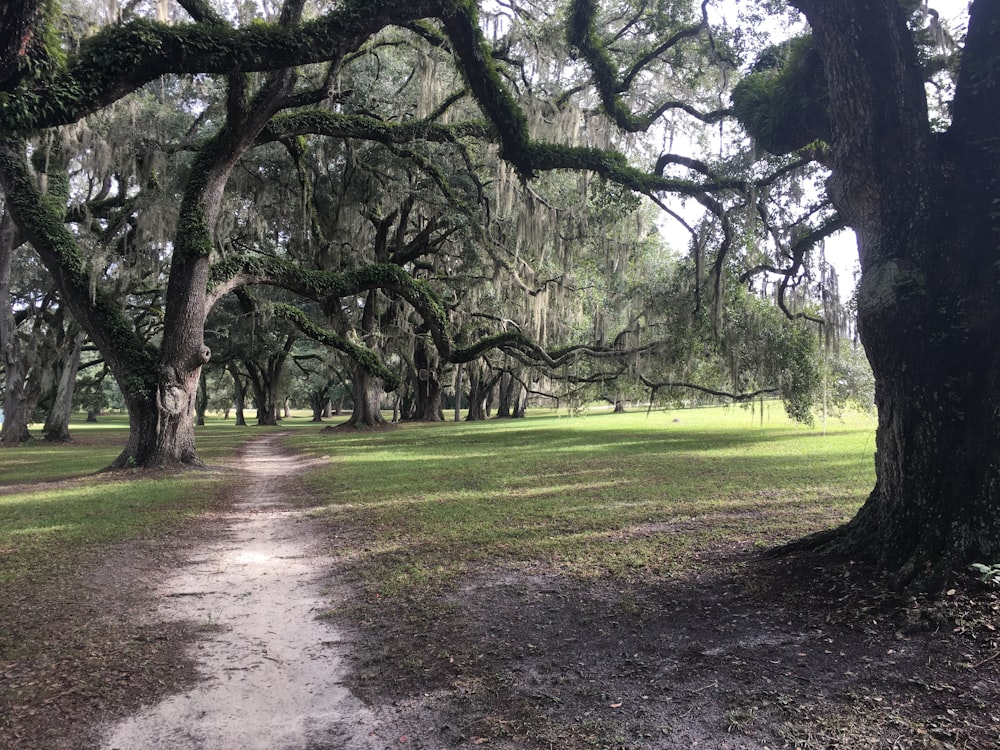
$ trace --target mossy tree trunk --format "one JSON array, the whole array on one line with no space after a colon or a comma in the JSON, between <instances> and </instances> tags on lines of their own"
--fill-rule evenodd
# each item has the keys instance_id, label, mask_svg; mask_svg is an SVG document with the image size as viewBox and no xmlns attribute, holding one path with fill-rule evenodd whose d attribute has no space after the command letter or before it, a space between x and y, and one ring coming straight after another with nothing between
<instances>
[{"instance_id":1,"label":"mossy tree trunk","mask_svg":"<svg viewBox=\"0 0 1000 750\"><path fill-rule=\"evenodd\" d=\"M352 385L353 407L351 416L343 426L360 427L373 427L385 425L386 421L381 412L381 406L384 393L380 380L369 373L364 367L356 366L353 369Z\"/></svg>"},{"instance_id":2,"label":"mossy tree trunk","mask_svg":"<svg viewBox=\"0 0 1000 750\"><path fill-rule=\"evenodd\" d=\"M430 356L428 344L424 336L418 336L414 350L414 367L416 377L412 379L412 403L409 410L404 409L404 419L433 422L443 421L441 370L440 362Z\"/></svg>"},{"instance_id":3,"label":"mossy tree trunk","mask_svg":"<svg viewBox=\"0 0 1000 750\"><path fill-rule=\"evenodd\" d=\"M878 420L875 487L859 514L846 526L808 541L805 546L826 545L860 559L870 560L898 586L931 591L941 588L954 570L974 562L1000 562L1000 209L1000 79L996 75L996 50L1000 48L1000 3L978 0L971 5L971 18L949 131L936 135L931 133L920 65L899 2L796 0L811 22L816 47L822 57L831 103L833 172L827 186L836 206L858 235L862 274L858 294L858 326L875 374Z\"/></svg>"},{"instance_id":4,"label":"mossy tree trunk","mask_svg":"<svg viewBox=\"0 0 1000 750\"><path fill-rule=\"evenodd\" d=\"M352 368L352 384L353 406L352 414L345 426L360 426L371 427L385 425L386 421L380 412L383 393L381 381L366 368L356 363ZM375 328L377 316L378 291L373 289L368 292L365 300L360 329L362 341L374 351L376 344Z\"/></svg>"},{"instance_id":5,"label":"mossy tree trunk","mask_svg":"<svg viewBox=\"0 0 1000 750\"><path fill-rule=\"evenodd\" d=\"M71 414L76 380L80 364L83 344L87 336L81 332L72 337L69 351L62 366L53 402L43 428L44 439L49 442L67 442L71 440L69 429L69 422Z\"/></svg>"},{"instance_id":6,"label":"mossy tree trunk","mask_svg":"<svg viewBox=\"0 0 1000 750\"><path fill-rule=\"evenodd\" d=\"M15 245L16 228L9 215L5 213L0 219L0 360L3 364L5 381L4 386L5 397L3 405L4 410L2 431L0 429L0 445L7 446L19 445L31 439L28 427L30 416L24 391L27 375L22 356L17 324L11 302L11 278Z\"/></svg>"}]
</instances>

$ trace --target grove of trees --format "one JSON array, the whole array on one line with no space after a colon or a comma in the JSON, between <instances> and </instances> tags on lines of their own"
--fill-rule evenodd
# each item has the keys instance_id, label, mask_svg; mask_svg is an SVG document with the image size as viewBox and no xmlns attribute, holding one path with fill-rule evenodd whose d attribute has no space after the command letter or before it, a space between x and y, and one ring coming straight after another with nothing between
<instances>
[{"instance_id":1,"label":"grove of trees","mask_svg":"<svg viewBox=\"0 0 1000 750\"><path fill-rule=\"evenodd\" d=\"M711 393L739 400L779 394L793 417L808 421L822 382L850 382L849 317L821 252L825 240L849 227L857 233L860 269L853 314L874 375L878 426L875 488L855 520L800 543L866 560L900 586L938 588L957 565L1000 559L1000 401L997 286L1000 282L1000 126L997 66L1000 6L991 0L973 0L965 29L950 27L935 9L914 0L762 0L744 3L622 0L510 3L449 0L117 1L0 0L0 293L12 301L0 311L6 444L24 440L30 414L45 405L53 440L64 436L76 368L111 373L127 406L131 433L116 466L199 465L193 424L208 406L208 382L254 397L260 421L276 420L291 372L305 383L317 420L334 393L351 388L354 423L378 423L383 393L392 391L407 417L440 419L445 388L469 391L469 415L517 415L533 391L621 402L638 391ZM662 227L684 238L667 244Z\"/></svg>"}]
</instances>

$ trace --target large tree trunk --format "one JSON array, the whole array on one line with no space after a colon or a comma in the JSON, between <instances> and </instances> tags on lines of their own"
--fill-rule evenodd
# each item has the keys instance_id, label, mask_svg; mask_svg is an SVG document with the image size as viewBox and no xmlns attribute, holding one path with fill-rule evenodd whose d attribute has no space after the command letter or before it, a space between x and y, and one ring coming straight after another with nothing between
<instances>
[{"instance_id":1,"label":"large tree trunk","mask_svg":"<svg viewBox=\"0 0 1000 750\"><path fill-rule=\"evenodd\" d=\"M486 384L486 379L483 375L481 366L477 364L468 366L469 384L469 407L466 416L466 421L480 421L486 419L486 404L488 393L488 388Z\"/></svg>"},{"instance_id":2,"label":"large tree trunk","mask_svg":"<svg viewBox=\"0 0 1000 750\"><path fill-rule=\"evenodd\" d=\"M443 421L442 398L442 386L439 370L425 367L417 370L417 376L413 381L413 395L412 402L404 411L404 419L433 422Z\"/></svg>"},{"instance_id":3,"label":"large tree trunk","mask_svg":"<svg viewBox=\"0 0 1000 750\"><path fill-rule=\"evenodd\" d=\"M353 405L352 417L342 426L360 426L371 427L385 425L386 421L380 412L383 393L381 380L372 375L367 369L355 364L352 368L352 383ZM367 295L362 315L361 328L362 341L370 347L375 348L375 328L378 298L376 290L370 290Z\"/></svg>"},{"instance_id":4,"label":"large tree trunk","mask_svg":"<svg viewBox=\"0 0 1000 750\"><path fill-rule=\"evenodd\" d=\"M205 416L208 408L209 398L207 380L203 367L199 380L199 386L196 398L196 426L205 426Z\"/></svg>"},{"instance_id":5,"label":"large tree trunk","mask_svg":"<svg viewBox=\"0 0 1000 750\"><path fill-rule=\"evenodd\" d=\"M71 349L62 368L54 400L43 429L43 434L46 441L53 442L67 442L71 440L69 425L75 388L76 379L79 369L83 343L86 339L86 334L81 332L75 335L72 341Z\"/></svg>"},{"instance_id":6,"label":"large tree trunk","mask_svg":"<svg viewBox=\"0 0 1000 750\"><path fill-rule=\"evenodd\" d=\"M427 336L419 335L415 342L413 362L416 376L413 380L413 402L410 409L404 410L404 417L419 421L439 422L443 420L442 398L441 363L429 348Z\"/></svg>"},{"instance_id":7,"label":"large tree trunk","mask_svg":"<svg viewBox=\"0 0 1000 750\"><path fill-rule=\"evenodd\" d=\"M251 361L245 361L244 365L247 369L256 408L256 422L258 426L273 426L277 424L277 406L272 382L267 376L267 372Z\"/></svg>"},{"instance_id":8,"label":"large tree trunk","mask_svg":"<svg viewBox=\"0 0 1000 750\"><path fill-rule=\"evenodd\" d=\"M499 393L497 409L497 418L511 418L516 415L517 403L521 388L521 384L509 371L502 375L499 386Z\"/></svg>"},{"instance_id":9,"label":"large tree trunk","mask_svg":"<svg viewBox=\"0 0 1000 750\"><path fill-rule=\"evenodd\" d=\"M3 362L5 375L3 427L0 431L0 445L7 446L19 445L31 439L28 427L30 416L25 392L27 369L22 357L17 327L11 302L11 278L16 229L6 212L0 220L0 358Z\"/></svg>"},{"instance_id":10,"label":"large tree trunk","mask_svg":"<svg viewBox=\"0 0 1000 750\"><path fill-rule=\"evenodd\" d=\"M245 408L246 390L244 382L235 362L230 362L228 368L233 380L233 384L234 388L233 392L235 415L235 424L238 426L246 426L245 416L244 412Z\"/></svg>"},{"instance_id":11,"label":"large tree trunk","mask_svg":"<svg viewBox=\"0 0 1000 750\"><path fill-rule=\"evenodd\" d=\"M381 385L381 381L359 366L355 366L352 384L353 392L353 409L351 417L343 426L363 427L372 427L385 425L386 421L381 412L381 404L384 393Z\"/></svg>"},{"instance_id":12,"label":"large tree trunk","mask_svg":"<svg viewBox=\"0 0 1000 750\"><path fill-rule=\"evenodd\" d=\"M469 366L469 408L466 417L466 421L474 421L488 419L492 405L493 392L500 376L490 377L490 372L482 363Z\"/></svg>"},{"instance_id":13,"label":"large tree trunk","mask_svg":"<svg viewBox=\"0 0 1000 750\"><path fill-rule=\"evenodd\" d=\"M827 77L834 130L833 173L828 185L832 200L858 234L862 273L858 294L858 326L875 374L878 421L875 487L859 514L843 528L814 537L805 546L826 543L889 574L896 586L935 591L958 569L971 563L1000 561L1000 309L997 241L1000 225L1000 153L1000 79L994 74L996 49L1000 49L1000 3L974 1L950 131L941 137L930 134L920 67L898 2L799 0L811 24Z\"/></svg>"},{"instance_id":14,"label":"large tree trunk","mask_svg":"<svg viewBox=\"0 0 1000 750\"><path fill-rule=\"evenodd\" d=\"M464 363L459 362L456 366L455 384L454 389L455 393L454 412L454 422L460 421L463 396L463 377Z\"/></svg>"},{"instance_id":15,"label":"large tree trunk","mask_svg":"<svg viewBox=\"0 0 1000 750\"><path fill-rule=\"evenodd\" d=\"M310 404L312 412L312 417L310 421L313 423L322 423L324 412L329 403L329 399L327 398L325 388L311 392L310 397Z\"/></svg>"},{"instance_id":16,"label":"large tree trunk","mask_svg":"<svg viewBox=\"0 0 1000 750\"><path fill-rule=\"evenodd\" d=\"M295 336L287 336L281 351L270 354L262 367L256 360L245 360L244 365L249 376L257 408L257 425L277 425L281 410L286 405L277 398L280 385L287 359L296 340Z\"/></svg>"}]
</instances>

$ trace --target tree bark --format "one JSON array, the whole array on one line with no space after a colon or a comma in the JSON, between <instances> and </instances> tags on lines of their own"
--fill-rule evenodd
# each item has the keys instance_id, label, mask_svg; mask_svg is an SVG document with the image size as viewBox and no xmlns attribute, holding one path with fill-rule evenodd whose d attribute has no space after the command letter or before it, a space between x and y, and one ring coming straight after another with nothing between
<instances>
[{"instance_id":1,"label":"tree bark","mask_svg":"<svg viewBox=\"0 0 1000 750\"><path fill-rule=\"evenodd\" d=\"M488 419L492 407L493 393L500 376L489 377L489 371L481 364L469 366L469 408L465 421L476 421Z\"/></svg>"},{"instance_id":2,"label":"tree bark","mask_svg":"<svg viewBox=\"0 0 1000 750\"><path fill-rule=\"evenodd\" d=\"M0 446L16 446L28 441L31 437L28 428L30 418L25 392L27 369L22 357L18 331L11 303L11 277L15 247L16 228L8 213L4 213L0 221L0 351L5 373L5 391L3 423L0 433Z\"/></svg>"},{"instance_id":3,"label":"tree bark","mask_svg":"<svg viewBox=\"0 0 1000 750\"><path fill-rule=\"evenodd\" d=\"M413 391L413 401L409 409L404 409L404 419L433 422L443 421L441 370L440 363L432 359L428 350L427 342L423 336L418 336L414 351L414 365L416 377L412 379Z\"/></svg>"},{"instance_id":4,"label":"tree bark","mask_svg":"<svg viewBox=\"0 0 1000 750\"><path fill-rule=\"evenodd\" d=\"M497 408L497 418L511 418L516 406L517 387L520 385L510 373L504 373L501 377L499 387L499 394Z\"/></svg>"},{"instance_id":5,"label":"tree bark","mask_svg":"<svg viewBox=\"0 0 1000 750\"><path fill-rule=\"evenodd\" d=\"M69 422L72 411L72 404L74 395L76 378L79 370L83 344L86 340L86 334L79 332L73 338L71 348L61 371L54 401L43 429L44 439L49 442L69 442L71 438L69 430Z\"/></svg>"},{"instance_id":6,"label":"tree bark","mask_svg":"<svg viewBox=\"0 0 1000 750\"><path fill-rule=\"evenodd\" d=\"M1000 4L986 0L974 1L950 129L943 135L931 134L920 66L899 2L796 0L809 19L827 79L833 125L833 170L827 188L839 211L857 232L862 273L858 293L858 327L875 375L878 417L875 487L857 516L842 528L808 539L795 547L823 546L871 562L898 587L937 592L956 570L974 562L1000 561L1000 277L996 256L1000 198L1000 82L995 74L996 49L1000 49Z\"/></svg>"},{"instance_id":7,"label":"tree bark","mask_svg":"<svg viewBox=\"0 0 1000 750\"><path fill-rule=\"evenodd\" d=\"M269 376L269 368L262 368L252 361L245 361L244 365L247 370L256 408L256 422L258 426L273 426L277 424L277 406L273 381Z\"/></svg>"},{"instance_id":8,"label":"tree bark","mask_svg":"<svg viewBox=\"0 0 1000 750\"><path fill-rule=\"evenodd\" d=\"M228 368L233 380L233 392L235 415L235 422L236 426L246 426L245 413L244 414L245 406L246 388L242 377L235 362L235 361L229 363Z\"/></svg>"},{"instance_id":9,"label":"tree bark","mask_svg":"<svg viewBox=\"0 0 1000 750\"><path fill-rule=\"evenodd\" d=\"M387 422L380 412L383 393L381 381L360 365L354 364L352 368L352 383L353 405L352 417L342 426L360 426L371 427L383 425ZM370 347L375 347L375 327L377 314L378 294L374 289L368 292L364 306L360 329L362 340Z\"/></svg>"},{"instance_id":10,"label":"tree bark","mask_svg":"<svg viewBox=\"0 0 1000 750\"><path fill-rule=\"evenodd\" d=\"M196 398L196 426L205 426L205 417L209 401L209 397L207 389L207 379L205 375L204 369L202 369L199 380L198 392Z\"/></svg>"},{"instance_id":11,"label":"tree bark","mask_svg":"<svg viewBox=\"0 0 1000 750\"><path fill-rule=\"evenodd\" d=\"M355 365L352 382L353 404L352 416L342 426L359 427L373 427L385 425L386 421L381 412L381 404L383 396L381 382L362 367Z\"/></svg>"},{"instance_id":12,"label":"tree bark","mask_svg":"<svg viewBox=\"0 0 1000 750\"><path fill-rule=\"evenodd\" d=\"M312 417L310 421L313 423L319 423L323 422L323 418L324 412L328 405L329 401L325 389L313 390L310 396L310 404L312 412Z\"/></svg>"},{"instance_id":13,"label":"tree bark","mask_svg":"<svg viewBox=\"0 0 1000 750\"><path fill-rule=\"evenodd\" d=\"M480 421L486 419L486 403L489 390L485 383L485 379L481 371L482 367L478 365L473 365L468 368L469 382L469 407L466 416L466 421Z\"/></svg>"},{"instance_id":14,"label":"tree bark","mask_svg":"<svg viewBox=\"0 0 1000 750\"><path fill-rule=\"evenodd\" d=\"M456 367L455 385L454 422L460 421L463 396L463 373L464 363L459 362Z\"/></svg>"}]
</instances>

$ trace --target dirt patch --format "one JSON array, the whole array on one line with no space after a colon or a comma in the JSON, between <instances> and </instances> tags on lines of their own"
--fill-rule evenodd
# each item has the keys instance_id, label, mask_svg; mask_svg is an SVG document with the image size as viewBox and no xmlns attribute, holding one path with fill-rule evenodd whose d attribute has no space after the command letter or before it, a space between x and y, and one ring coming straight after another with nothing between
<instances>
[{"instance_id":1,"label":"dirt patch","mask_svg":"<svg viewBox=\"0 0 1000 750\"><path fill-rule=\"evenodd\" d=\"M217 524L212 517L188 526L182 536L170 539L138 541L102 549L99 557L90 551L65 560L60 568L39 570L35 578L4 590L0 611L0 749L76 750L95 746L96 738L90 727L110 712L130 710L169 691L179 690L195 681L195 671L181 648L193 637L189 623L156 621L146 616L160 573L177 565L191 545L211 534Z\"/></svg>"},{"instance_id":2,"label":"dirt patch","mask_svg":"<svg viewBox=\"0 0 1000 750\"><path fill-rule=\"evenodd\" d=\"M994 750L1000 746L1000 678L996 632L999 606L995 596L964 600L957 592L944 605L931 609L866 600L859 581L846 582L801 566L803 560L764 562L741 550L719 553L700 575L672 581L580 581L537 568L484 570L450 591L413 599L390 613L371 603L360 607L363 640L353 685L368 702L383 704L410 747L577 748L699 748L760 750L764 748L960 748Z\"/></svg>"},{"instance_id":3,"label":"dirt patch","mask_svg":"<svg viewBox=\"0 0 1000 750\"><path fill-rule=\"evenodd\" d=\"M229 514L229 522L217 541L200 550L160 587L158 620L193 623L201 632L191 656L203 680L188 691L170 696L111 728L101 747L107 750L230 748L273 750L284 748L369 748L373 722L368 710L343 686L342 635L318 618L327 604L319 585L331 562L316 553L315 524L302 507L289 502L287 478L308 467L302 461L277 449L278 433L249 443L241 464L246 489Z\"/></svg>"}]
</instances>

